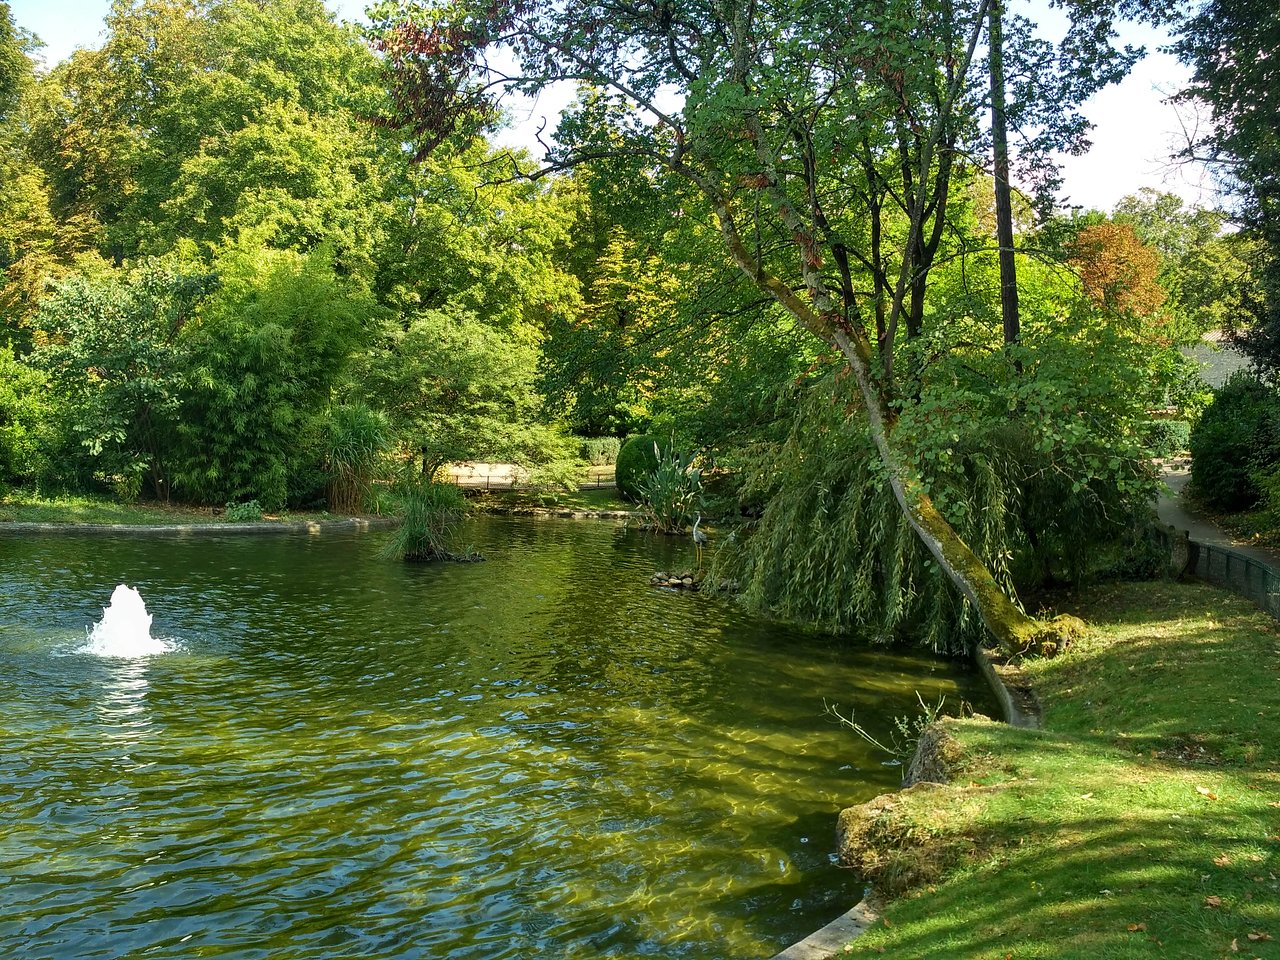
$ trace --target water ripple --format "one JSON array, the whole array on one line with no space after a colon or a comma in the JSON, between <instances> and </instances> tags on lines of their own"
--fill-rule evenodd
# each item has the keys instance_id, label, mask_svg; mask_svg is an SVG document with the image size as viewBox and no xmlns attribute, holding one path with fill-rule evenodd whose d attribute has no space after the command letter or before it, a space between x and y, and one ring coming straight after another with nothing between
<instances>
[{"instance_id":1,"label":"water ripple","mask_svg":"<svg viewBox=\"0 0 1280 960\"><path fill-rule=\"evenodd\" d=\"M30 960L404 958L709 958L765 956L842 910L857 891L829 863L831 829L839 806L888 788L895 777L822 713L823 699L856 704L864 723L905 710L917 688L927 697L976 685L927 660L838 647L826 639L754 621L715 599L652 590L644 583L654 568L679 564L683 547L605 526L483 521L467 535L490 559L486 565L421 567L377 561L377 538L163 541L0 540L0 688L11 691L0 729L0 956ZM116 582L138 583L159 633L177 642L176 653L116 662L74 652Z\"/></svg>"}]
</instances>

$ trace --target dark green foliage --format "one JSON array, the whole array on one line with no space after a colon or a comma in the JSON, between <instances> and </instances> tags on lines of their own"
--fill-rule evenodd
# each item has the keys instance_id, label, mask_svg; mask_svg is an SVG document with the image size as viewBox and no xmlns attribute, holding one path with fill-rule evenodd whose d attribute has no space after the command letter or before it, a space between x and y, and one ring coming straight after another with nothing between
<instances>
[{"instance_id":1,"label":"dark green foliage","mask_svg":"<svg viewBox=\"0 0 1280 960\"><path fill-rule=\"evenodd\" d=\"M1141 440L1154 457L1172 457L1189 449L1191 426L1186 420L1162 419L1152 419L1141 426Z\"/></svg>"},{"instance_id":2,"label":"dark green foliage","mask_svg":"<svg viewBox=\"0 0 1280 960\"><path fill-rule=\"evenodd\" d=\"M1276 134L1276 119L1280 114L1280 84L1276 83L1275 65L1280 54L1280 21L1272 0L1209 0L1180 25L1175 51L1195 71L1190 86L1181 96L1208 108L1209 121L1199 126L1205 133L1187 147L1186 155L1211 160L1220 179L1239 203L1234 215L1244 234L1259 241L1261 248L1255 266L1264 290L1263 299L1250 308L1259 320L1241 343L1259 364L1275 372L1280 370L1280 139Z\"/></svg>"},{"instance_id":3,"label":"dark green foliage","mask_svg":"<svg viewBox=\"0 0 1280 960\"><path fill-rule=\"evenodd\" d=\"M67 440L66 459L61 463L62 481L93 478L110 484L128 498L137 496L145 476L154 494L167 499L169 486L168 449L179 418L180 398L186 384L189 355L181 331L216 282L210 274L176 271L152 260L130 272L105 270L96 274L75 274L59 284L43 302L35 321L44 335L30 360L45 372L59 404L59 426Z\"/></svg>"},{"instance_id":4,"label":"dark green foliage","mask_svg":"<svg viewBox=\"0 0 1280 960\"><path fill-rule=\"evenodd\" d=\"M641 486L645 477L658 467L660 444L659 438L646 434L629 437L619 450L615 466L615 482L620 495L626 500L633 502L640 502L643 496Z\"/></svg>"},{"instance_id":5,"label":"dark green foliage","mask_svg":"<svg viewBox=\"0 0 1280 960\"><path fill-rule=\"evenodd\" d=\"M584 439L580 446L580 457L591 465L600 466L616 463L621 446L621 440L616 437L597 437Z\"/></svg>"},{"instance_id":6,"label":"dark green foliage","mask_svg":"<svg viewBox=\"0 0 1280 960\"><path fill-rule=\"evenodd\" d=\"M263 510L261 504L256 500L251 500L244 502L227 502L224 517L228 522L237 523L249 523L263 520Z\"/></svg>"},{"instance_id":7,"label":"dark green foliage","mask_svg":"<svg viewBox=\"0 0 1280 960\"><path fill-rule=\"evenodd\" d=\"M770 488L767 506L739 551L718 551L712 576L741 582L748 607L790 619L813 622L837 632L859 631L883 643L905 638L939 651L957 651L979 635L980 625L929 558L898 507L874 451L857 419L850 423L829 398L807 397L803 405L808 416L796 417L791 435L768 464L761 464L755 481ZM974 478L979 482L967 494L984 509L970 514L997 525L1004 515L1002 496L988 469ZM983 559L998 555L1003 536L981 537L982 529L961 529L961 534Z\"/></svg>"},{"instance_id":8,"label":"dark green foliage","mask_svg":"<svg viewBox=\"0 0 1280 960\"><path fill-rule=\"evenodd\" d=\"M748 606L792 619L813 621L838 632L855 631L885 641L902 639L939 651L958 652L984 636L982 625L907 525L845 385L823 382L791 396L793 415L791 434L767 457L757 462L743 494L766 497L768 505L739 550L718 552L714 576L741 581ZM1093 476L1061 457L1061 449L1041 447L1043 424L1008 416L986 422L974 420L965 434L948 425L944 444L929 445L921 471L940 510L1006 589L1079 579L1127 561L1126 534L1146 517L1149 486L1144 475L1123 482L1125 471ZM1116 458L1096 439L1075 450L1079 465ZM1131 470L1148 470L1137 460Z\"/></svg>"},{"instance_id":9,"label":"dark green foliage","mask_svg":"<svg viewBox=\"0 0 1280 960\"><path fill-rule=\"evenodd\" d=\"M389 558L413 561L426 561L449 558L457 528L465 515L466 501L460 490L452 484L431 482L412 482L404 485L398 492L403 513L403 522L395 531L382 549L382 555Z\"/></svg>"},{"instance_id":10,"label":"dark green foliage","mask_svg":"<svg viewBox=\"0 0 1280 960\"><path fill-rule=\"evenodd\" d=\"M278 510L288 502L298 474L310 474L322 466L326 438L318 420L353 349L360 343L364 319L373 308L359 289L339 279L323 253L304 258L287 252L237 251L221 262L225 285L188 335L191 371L183 399L182 446L175 482L186 496L197 502L216 503L257 498L268 510Z\"/></svg>"},{"instance_id":11,"label":"dark green foliage","mask_svg":"<svg viewBox=\"0 0 1280 960\"><path fill-rule=\"evenodd\" d=\"M1260 472L1270 472L1280 461L1280 392L1241 371L1231 376L1216 395L1191 432L1192 484L1197 495L1208 504L1222 510L1241 510L1255 505L1263 495L1255 476Z\"/></svg>"}]
</instances>

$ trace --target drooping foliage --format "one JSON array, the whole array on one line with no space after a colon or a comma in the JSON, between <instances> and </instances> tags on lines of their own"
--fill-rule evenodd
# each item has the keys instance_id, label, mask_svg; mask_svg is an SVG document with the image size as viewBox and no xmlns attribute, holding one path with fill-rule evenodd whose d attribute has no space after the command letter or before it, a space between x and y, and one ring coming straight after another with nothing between
<instances>
[{"instance_id":1,"label":"drooping foliage","mask_svg":"<svg viewBox=\"0 0 1280 960\"><path fill-rule=\"evenodd\" d=\"M1146 410L1159 399L1175 354L1151 350L1138 331L1118 326L1086 308L1028 283L1021 373L1015 375L999 347L1000 325L966 323L963 335L987 339L986 353L960 352L939 363L936 373L898 428L910 434L919 473L946 519L1008 588L1033 589L1114 569L1135 570L1147 561L1133 533L1144 524L1155 489L1144 432ZM779 443L760 446L744 496L767 503L754 533L745 540L740 556L724 552L716 575L743 580L749 603L800 619L817 620L837 629L870 631L886 640L906 636L937 649L958 650L981 636L982 625L908 527L892 498L884 468L866 438L861 402L827 360L821 377L783 389L791 429Z\"/></svg>"}]
</instances>

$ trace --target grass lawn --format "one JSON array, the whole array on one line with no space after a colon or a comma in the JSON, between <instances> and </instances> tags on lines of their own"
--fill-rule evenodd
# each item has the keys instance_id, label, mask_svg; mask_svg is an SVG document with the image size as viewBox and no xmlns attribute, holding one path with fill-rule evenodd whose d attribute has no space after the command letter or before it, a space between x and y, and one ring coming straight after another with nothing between
<instances>
[{"instance_id":1,"label":"grass lawn","mask_svg":"<svg viewBox=\"0 0 1280 960\"><path fill-rule=\"evenodd\" d=\"M901 893L885 907L884 920L846 948L847 953L922 958L1054 958L1245 957L1280 958L1280 634L1275 623L1246 602L1206 585L1143 583L1099 586L1062 608L1091 622L1091 632L1060 658L1027 664L1046 707L1044 731L1025 731L978 719L945 722L955 742L950 786L917 787L889 800L872 820L882 853L877 886Z\"/></svg>"},{"instance_id":2,"label":"grass lawn","mask_svg":"<svg viewBox=\"0 0 1280 960\"><path fill-rule=\"evenodd\" d=\"M107 498L73 495L46 498L25 490L14 490L0 497L0 523L10 522L76 524L116 524L160 526L165 525L224 522L223 510L166 504L157 502L125 504ZM263 516L263 522L287 522L323 518L328 515L314 513L291 513Z\"/></svg>"}]
</instances>

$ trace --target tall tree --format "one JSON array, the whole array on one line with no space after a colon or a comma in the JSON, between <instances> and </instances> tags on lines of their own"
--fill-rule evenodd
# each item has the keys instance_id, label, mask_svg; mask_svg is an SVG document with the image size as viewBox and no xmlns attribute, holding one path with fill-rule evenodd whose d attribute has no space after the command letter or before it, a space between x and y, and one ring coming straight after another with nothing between
<instances>
[{"instance_id":1,"label":"tall tree","mask_svg":"<svg viewBox=\"0 0 1280 960\"><path fill-rule=\"evenodd\" d=\"M0 2L0 122L6 119L16 104L21 85L29 75L30 69L23 44L13 19L10 6L7 2Z\"/></svg>"},{"instance_id":2,"label":"tall tree","mask_svg":"<svg viewBox=\"0 0 1280 960\"><path fill-rule=\"evenodd\" d=\"M996 232L998 242L1003 336L1006 344L1017 343L1020 337L1020 324L1013 226L1012 197L1004 73L1003 14L1004 0L991 0L988 12L988 36Z\"/></svg>"},{"instance_id":3,"label":"tall tree","mask_svg":"<svg viewBox=\"0 0 1280 960\"><path fill-rule=\"evenodd\" d=\"M1207 0L1181 28L1175 48L1181 59L1193 67L1193 78L1183 97L1207 106L1210 124L1186 149L1187 156L1213 163L1223 184L1238 202L1237 218L1242 227L1261 242L1263 254L1260 273L1265 292L1265 302L1259 305L1257 324L1241 341L1257 362L1280 375L1280 138L1277 134L1277 119L1280 115L1280 88L1275 69L1280 57L1280 14L1269 0Z\"/></svg>"},{"instance_id":4,"label":"tall tree","mask_svg":"<svg viewBox=\"0 0 1280 960\"><path fill-rule=\"evenodd\" d=\"M813 335L842 354L857 384L870 435L898 504L919 537L1005 648L1053 647L1056 631L1023 615L935 507L907 448L893 437L900 406L911 401L920 370L895 367L899 344L925 335L925 291L945 235L953 175L977 136L974 59L990 1L908 0L863 5L752 3L634 4L612 0L432 6L387 3L373 9L373 33L391 71L393 106L388 121L412 131L422 156L459 130L474 129L495 117L493 93L513 85L529 91L566 78L586 81L609 94L582 106L552 155L552 168L565 169L602 157L631 156L681 178L703 194L731 258L747 278ZM1084 78L1107 73L1117 59L1102 30L1091 47L1087 41L1064 74ZM488 67L494 47L514 47L524 67L518 78Z\"/></svg>"}]
</instances>

